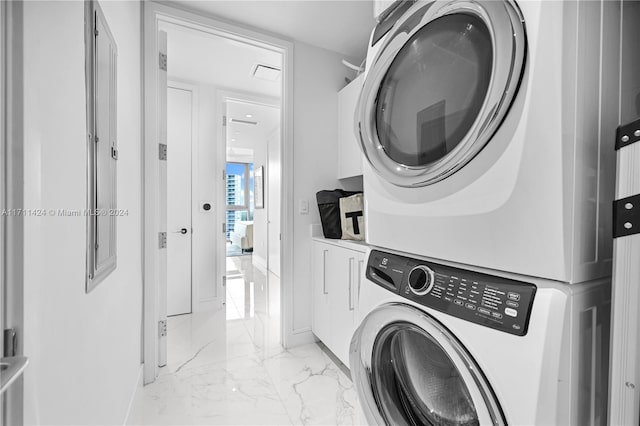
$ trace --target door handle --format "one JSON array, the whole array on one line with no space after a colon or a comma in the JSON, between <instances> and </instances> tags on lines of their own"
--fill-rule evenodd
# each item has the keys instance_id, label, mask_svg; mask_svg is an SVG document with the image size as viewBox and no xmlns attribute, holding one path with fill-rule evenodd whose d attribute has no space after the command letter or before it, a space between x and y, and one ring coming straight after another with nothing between
<instances>
[{"instance_id":1,"label":"door handle","mask_svg":"<svg viewBox=\"0 0 640 426\"><path fill-rule=\"evenodd\" d=\"M362 276L363 270L364 260L359 260L358 263L358 280L357 295L356 300L359 301L360 292L362 281Z\"/></svg>"},{"instance_id":2,"label":"door handle","mask_svg":"<svg viewBox=\"0 0 640 426\"><path fill-rule=\"evenodd\" d=\"M353 288L352 290L353 284L353 268L354 258L349 258L349 283L348 287L349 297L349 311L353 311L354 310L353 301Z\"/></svg>"},{"instance_id":3,"label":"door handle","mask_svg":"<svg viewBox=\"0 0 640 426\"><path fill-rule=\"evenodd\" d=\"M326 267L328 250L323 250L323 294L327 296L328 292L326 288Z\"/></svg>"},{"instance_id":4,"label":"door handle","mask_svg":"<svg viewBox=\"0 0 640 426\"><path fill-rule=\"evenodd\" d=\"M188 229L186 228L182 228L178 231L173 231L173 233L178 233L183 234L183 235L188 233Z\"/></svg>"}]
</instances>

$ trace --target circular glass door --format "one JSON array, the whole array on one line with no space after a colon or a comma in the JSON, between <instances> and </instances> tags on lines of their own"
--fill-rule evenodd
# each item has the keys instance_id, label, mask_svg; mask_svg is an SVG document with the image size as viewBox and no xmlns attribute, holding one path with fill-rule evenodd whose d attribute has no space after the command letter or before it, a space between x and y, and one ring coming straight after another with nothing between
<instances>
[{"instance_id":1,"label":"circular glass door","mask_svg":"<svg viewBox=\"0 0 640 426\"><path fill-rule=\"evenodd\" d=\"M350 363L353 378L368 421L372 424L403 425L473 426L489 424L505 424L504 418L489 385L473 359L457 340L438 322L425 313L407 305L389 304L381 307L369 314L355 334L352 342Z\"/></svg>"},{"instance_id":2,"label":"circular glass door","mask_svg":"<svg viewBox=\"0 0 640 426\"><path fill-rule=\"evenodd\" d=\"M476 155L494 134L511 105L524 65L524 27L516 6L508 1L485 1L445 1L417 2L392 29L366 77L356 115L356 123L366 157L377 172L389 181L400 186L421 186L437 182L456 172Z\"/></svg>"},{"instance_id":3,"label":"circular glass door","mask_svg":"<svg viewBox=\"0 0 640 426\"><path fill-rule=\"evenodd\" d=\"M409 323L393 323L380 332L373 354L372 365L377 366L373 372L373 390L379 401L383 415L389 424L479 426L478 416L468 389L455 365L439 345L426 334Z\"/></svg>"}]
</instances>

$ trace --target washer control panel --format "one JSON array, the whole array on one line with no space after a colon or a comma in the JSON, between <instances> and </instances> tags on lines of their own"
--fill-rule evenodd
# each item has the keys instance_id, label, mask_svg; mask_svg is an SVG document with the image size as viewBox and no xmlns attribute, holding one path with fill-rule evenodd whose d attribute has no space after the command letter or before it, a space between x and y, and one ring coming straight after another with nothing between
<instances>
[{"instance_id":1,"label":"washer control panel","mask_svg":"<svg viewBox=\"0 0 640 426\"><path fill-rule=\"evenodd\" d=\"M417 295L423 295L428 293L432 289L435 282L435 274L432 269L425 265L418 265L409 271L408 280L409 290Z\"/></svg>"},{"instance_id":2,"label":"washer control panel","mask_svg":"<svg viewBox=\"0 0 640 426\"><path fill-rule=\"evenodd\" d=\"M522 336L527 333L529 319L536 290L534 284L448 266L389 253L373 250L369 257L366 275L369 280L403 297L425 306L474 323L512 334Z\"/></svg>"}]
</instances>

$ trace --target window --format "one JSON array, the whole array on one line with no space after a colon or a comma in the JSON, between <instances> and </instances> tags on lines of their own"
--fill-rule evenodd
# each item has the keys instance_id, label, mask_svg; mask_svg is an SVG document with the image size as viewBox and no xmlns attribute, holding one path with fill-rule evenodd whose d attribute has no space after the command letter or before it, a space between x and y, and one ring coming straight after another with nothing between
<instances>
[{"instance_id":1,"label":"window","mask_svg":"<svg viewBox=\"0 0 640 426\"><path fill-rule=\"evenodd\" d=\"M234 230L236 221L242 221L253 220L254 201L253 192L253 163L240 163L228 162L226 165L226 203L227 207L226 222L226 237L229 241L230 233Z\"/></svg>"},{"instance_id":2,"label":"window","mask_svg":"<svg viewBox=\"0 0 640 426\"><path fill-rule=\"evenodd\" d=\"M116 208L117 144L116 101L117 47L101 9L96 1L87 1L85 5L85 73L86 77L88 165L87 218L87 259L86 292L90 291L110 273L116 268Z\"/></svg>"}]
</instances>

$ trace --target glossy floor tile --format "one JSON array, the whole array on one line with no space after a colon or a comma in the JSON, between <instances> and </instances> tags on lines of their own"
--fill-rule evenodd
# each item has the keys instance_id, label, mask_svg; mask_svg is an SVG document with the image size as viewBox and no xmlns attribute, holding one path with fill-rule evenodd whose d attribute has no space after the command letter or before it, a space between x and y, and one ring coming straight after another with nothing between
<instances>
[{"instance_id":1,"label":"glossy floor tile","mask_svg":"<svg viewBox=\"0 0 640 426\"><path fill-rule=\"evenodd\" d=\"M223 308L210 312L170 317L168 323L168 362L155 382L138 390L127 424L152 425L349 425L359 423L357 396L351 381L339 366L316 343L284 350L280 344L280 280L272 274L266 275L251 265L251 255L227 258L227 303Z\"/></svg>"}]
</instances>

